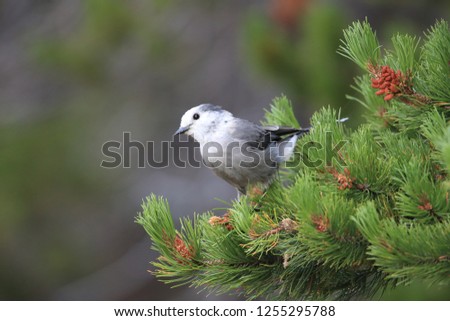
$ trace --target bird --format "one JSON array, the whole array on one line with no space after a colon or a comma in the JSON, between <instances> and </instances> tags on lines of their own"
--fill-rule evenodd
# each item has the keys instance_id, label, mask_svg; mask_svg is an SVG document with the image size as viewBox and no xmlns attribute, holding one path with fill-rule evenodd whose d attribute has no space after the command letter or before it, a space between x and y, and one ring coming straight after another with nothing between
<instances>
[{"instance_id":1,"label":"bird","mask_svg":"<svg viewBox=\"0 0 450 321\"><path fill-rule=\"evenodd\" d=\"M273 181L280 164L290 159L294 153L296 142L300 136L309 132L310 128L301 129L281 126L262 126L245 119L236 117L230 112L219 106L211 104L201 104L186 111L181 119L180 125L174 136L183 134L191 137L199 143L203 162L208 167L218 176L237 189L237 198L247 194L248 187L258 183L267 186Z\"/></svg>"}]
</instances>

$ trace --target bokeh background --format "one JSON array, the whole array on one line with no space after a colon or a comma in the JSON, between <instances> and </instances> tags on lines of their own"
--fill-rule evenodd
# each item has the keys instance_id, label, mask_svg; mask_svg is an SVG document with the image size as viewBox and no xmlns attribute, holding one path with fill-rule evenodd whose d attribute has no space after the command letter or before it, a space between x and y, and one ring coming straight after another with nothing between
<instances>
[{"instance_id":1,"label":"bokeh background","mask_svg":"<svg viewBox=\"0 0 450 321\"><path fill-rule=\"evenodd\" d=\"M237 115L258 122L274 97L284 93L291 99L302 124L307 126L310 115L321 106L329 104L351 118L350 127L361 122L361 107L346 99L353 77L359 72L354 65L336 53L343 29L354 20L367 17L385 45L393 32L407 32L419 35L438 18L450 18L450 2L445 0L394 1L374 0L309 1L305 0L226 1L214 0L0 0L0 300L201 300L236 299L232 296L215 296L186 287L173 289L157 281L147 271L157 254L150 250L150 241L141 227L133 223L143 198L152 193L168 198L175 218L224 206L217 198L228 201L235 197L235 191L205 168L137 168L136 152L132 154L132 168L105 169L100 167L103 143L112 140L121 141L123 132L130 132L133 140L154 141L158 150L161 141L170 141L184 111L205 101L223 106ZM450 299L450 289L432 288L418 282L412 286L380 294L377 299L412 299L427 300Z\"/></svg>"}]
</instances>

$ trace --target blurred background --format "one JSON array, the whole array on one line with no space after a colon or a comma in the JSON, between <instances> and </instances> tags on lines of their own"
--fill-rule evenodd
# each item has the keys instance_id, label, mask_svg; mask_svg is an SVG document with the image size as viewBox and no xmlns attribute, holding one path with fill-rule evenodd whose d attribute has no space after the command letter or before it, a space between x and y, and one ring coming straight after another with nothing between
<instances>
[{"instance_id":1,"label":"blurred background","mask_svg":"<svg viewBox=\"0 0 450 321\"><path fill-rule=\"evenodd\" d=\"M130 132L132 140L155 141L156 154L160 155L161 141L170 141L184 111L201 103L208 102L223 106L238 116L258 122L274 97L284 93L291 99L302 125L307 126L310 115L321 106L330 104L352 119L350 126L357 126L361 121L362 108L344 97L351 92L352 79L359 71L354 65L336 53L343 29L356 19L367 17L385 45L394 32L406 32L420 35L438 18L449 18L450 2L445 0L392 1L376 0L315 1L301 0L230 1L208 0L0 0L0 300L198 300L237 299L232 296L215 296L186 287L173 289L155 280L147 270L153 268L148 263L156 258L147 235L134 221L143 199L152 192L168 198L175 218L224 206L217 198L228 201L235 197L235 190L205 168L137 168L136 152L132 151L131 168L106 169L101 167L103 143L112 140L121 141L123 132ZM380 295L376 298L429 300L450 299L450 289L431 288L419 283Z\"/></svg>"}]
</instances>

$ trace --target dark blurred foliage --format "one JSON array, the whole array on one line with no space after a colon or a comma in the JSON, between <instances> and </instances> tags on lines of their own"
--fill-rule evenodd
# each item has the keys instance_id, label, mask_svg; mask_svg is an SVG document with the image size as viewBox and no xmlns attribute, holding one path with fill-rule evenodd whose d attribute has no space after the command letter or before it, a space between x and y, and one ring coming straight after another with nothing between
<instances>
[{"instance_id":1,"label":"dark blurred foliage","mask_svg":"<svg viewBox=\"0 0 450 321\"><path fill-rule=\"evenodd\" d=\"M255 13L249 17L245 30L246 49L255 66L267 75L280 82L288 95L293 100L306 102L312 110L331 103L337 107L346 104L345 93L352 75L352 64L336 55L336 48L339 46L342 30L347 25L342 12L338 7L322 5L312 5L308 0L302 1L285 1L273 1L272 8L272 13L269 17L260 13Z\"/></svg>"},{"instance_id":2,"label":"dark blurred foliage","mask_svg":"<svg viewBox=\"0 0 450 321\"><path fill-rule=\"evenodd\" d=\"M352 65L335 53L343 28L356 18L367 16L383 37L395 30L419 33L449 10L447 1L392 2L388 1L226 1L197 0L188 2L179 0L80 0L5 0L0 2L0 200L1 205L0 226L0 299L161 299L225 299L234 297L214 297L186 288L172 289L158 282L147 272L153 254L144 232L133 222L142 199L153 192L171 199L172 212L182 216L224 206L214 198L231 200L236 192L205 169L176 168L152 169L102 169L101 145L108 140L121 140L123 131L131 132L132 139L158 142L170 139L185 109L205 102L217 103L245 118L258 121L274 96L284 91L293 101L303 125L308 125L307 116L322 105L343 106L346 115L355 112L354 104L344 99L356 71ZM426 291L414 299L435 298L427 295L434 292L419 286L417 292ZM136 166L136 154L131 162Z\"/></svg>"}]
</instances>

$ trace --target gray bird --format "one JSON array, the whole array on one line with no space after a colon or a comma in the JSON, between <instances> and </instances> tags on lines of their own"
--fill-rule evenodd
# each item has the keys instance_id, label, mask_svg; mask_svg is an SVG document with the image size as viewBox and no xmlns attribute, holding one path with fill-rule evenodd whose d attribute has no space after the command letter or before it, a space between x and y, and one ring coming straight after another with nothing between
<instances>
[{"instance_id":1,"label":"gray bird","mask_svg":"<svg viewBox=\"0 0 450 321\"><path fill-rule=\"evenodd\" d=\"M218 106L207 104L202 104L188 110L182 117L180 126L174 135L185 134L194 138L200 145L200 150L204 163L214 171L214 173L236 188L239 196L246 193L248 186L258 183L268 185L275 176L280 163L287 161L292 156L298 137L303 134L308 132L310 128L300 129L277 126L261 126L247 120L235 117L229 112Z\"/></svg>"},{"instance_id":2,"label":"gray bird","mask_svg":"<svg viewBox=\"0 0 450 321\"><path fill-rule=\"evenodd\" d=\"M200 150L204 163L212 169L214 173L236 188L239 196L246 193L248 186L258 183L268 185L274 177L280 163L289 159L293 153L296 141L300 134L307 132L310 129L299 129L276 126L263 127L247 120L235 117L229 112L220 107L209 104L202 104L187 111L182 117L180 127L174 135L185 134L194 138L200 145ZM289 135L283 139L283 135Z\"/></svg>"}]
</instances>

